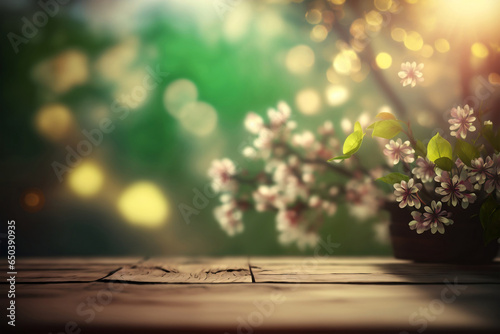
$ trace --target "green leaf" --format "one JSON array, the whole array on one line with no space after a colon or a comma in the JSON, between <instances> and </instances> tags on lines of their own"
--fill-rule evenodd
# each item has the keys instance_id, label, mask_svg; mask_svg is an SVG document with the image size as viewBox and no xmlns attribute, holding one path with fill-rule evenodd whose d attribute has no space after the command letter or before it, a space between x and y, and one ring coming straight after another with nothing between
<instances>
[{"instance_id":1,"label":"green leaf","mask_svg":"<svg viewBox=\"0 0 500 334\"><path fill-rule=\"evenodd\" d=\"M434 162L436 166L443 170L450 171L452 170L454 164L452 160L446 157L442 157L435 160Z\"/></svg>"},{"instance_id":2,"label":"green leaf","mask_svg":"<svg viewBox=\"0 0 500 334\"><path fill-rule=\"evenodd\" d=\"M477 158L481 155L480 154L479 150L473 145L463 140L457 139L455 150L458 156L464 164L465 164L470 167L472 166L471 163L472 160Z\"/></svg>"},{"instance_id":3,"label":"green leaf","mask_svg":"<svg viewBox=\"0 0 500 334\"><path fill-rule=\"evenodd\" d=\"M392 114L388 112L381 112L377 114L376 118L382 119L385 120L396 120L396 117Z\"/></svg>"},{"instance_id":4,"label":"green leaf","mask_svg":"<svg viewBox=\"0 0 500 334\"><path fill-rule=\"evenodd\" d=\"M417 140L415 149L418 156L425 157L427 156L427 150L425 146L422 141L418 140Z\"/></svg>"},{"instance_id":5,"label":"green leaf","mask_svg":"<svg viewBox=\"0 0 500 334\"><path fill-rule=\"evenodd\" d=\"M359 122L356 122L354 126L354 132L358 132L363 133L362 128Z\"/></svg>"},{"instance_id":6,"label":"green leaf","mask_svg":"<svg viewBox=\"0 0 500 334\"><path fill-rule=\"evenodd\" d=\"M484 243L487 244L492 241L500 237L500 206L497 202L493 197L494 196L489 196L482 205L480 209L480 219L483 229Z\"/></svg>"},{"instance_id":7,"label":"green leaf","mask_svg":"<svg viewBox=\"0 0 500 334\"><path fill-rule=\"evenodd\" d=\"M366 128L368 129L373 129L375 126L379 121L372 123L371 125Z\"/></svg>"},{"instance_id":8,"label":"green leaf","mask_svg":"<svg viewBox=\"0 0 500 334\"><path fill-rule=\"evenodd\" d=\"M346 155L351 155L357 152L359 149L362 143L364 135L361 126L359 122L356 122L354 128L354 132L347 137L344 143L343 148L343 154Z\"/></svg>"},{"instance_id":9,"label":"green leaf","mask_svg":"<svg viewBox=\"0 0 500 334\"><path fill-rule=\"evenodd\" d=\"M349 158L353 155L340 155L342 156L337 156L328 160L328 162L334 161L337 160L344 160Z\"/></svg>"},{"instance_id":10,"label":"green leaf","mask_svg":"<svg viewBox=\"0 0 500 334\"><path fill-rule=\"evenodd\" d=\"M493 147L496 151L500 151L500 134L493 131L493 124L485 124L483 127L482 132L483 136Z\"/></svg>"},{"instance_id":11,"label":"green leaf","mask_svg":"<svg viewBox=\"0 0 500 334\"><path fill-rule=\"evenodd\" d=\"M453 159L452 154L452 148L451 144L438 133L429 141L427 148L427 156L429 160L435 163L437 159L445 157L451 160Z\"/></svg>"},{"instance_id":12,"label":"green leaf","mask_svg":"<svg viewBox=\"0 0 500 334\"><path fill-rule=\"evenodd\" d=\"M409 181L409 177L406 175L400 173L394 172L395 173L391 173L383 177L376 179L379 181L385 182L386 183L392 185L396 183L399 183L404 180L404 181L408 182Z\"/></svg>"},{"instance_id":13,"label":"green leaf","mask_svg":"<svg viewBox=\"0 0 500 334\"><path fill-rule=\"evenodd\" d=\"M354 132L349 135L346 139L343 146L343 155L332 158L327 161L340 160L344 160L351 157L355 153L358 151L361 146L365 134L362 130L360 123L356 121L354 128Z\"/></svg>"},{"instance_id":14,"label":"green leaf","mask_svg":"<svg viewBox=\"0 0 500 334\"><path fill-rule=\"evenodd\" d=\"M372 137L379 137L387 139L391 139L401 132L402 131L402 127L400 123L396 120L390 119L388 120L384 120L376 122L372 133Z\"/></svg>"}]
</instances>

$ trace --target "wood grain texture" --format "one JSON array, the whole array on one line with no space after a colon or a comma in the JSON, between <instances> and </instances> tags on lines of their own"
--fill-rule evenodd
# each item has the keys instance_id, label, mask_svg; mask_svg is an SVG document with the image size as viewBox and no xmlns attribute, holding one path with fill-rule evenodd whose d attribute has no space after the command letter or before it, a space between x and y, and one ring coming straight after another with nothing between
<instances>
[{"instance_id":1,"label":"wood grain texture","mask_svg":"<svg viewBox=\"0 0 500 334\"><path fill-rule=\"evenodd\" d=\"M104 280L110 281L115 280L120 281L149 283L252 283L252 278L248 260L244 258L229 258L153 258L132 266L125 266Z\"/></svg>"},{"instance_id":2,"label":"wood grain texture","mask_svg":"<svg viewBox=\"0 0 500 334\"><path fill-rule=\"evenodd\" d=\"M420 284L441 283L458 279L461 283L474 284L483 283L500 284L500 261L489 265L461 265L439 264L423 264L400 260L383 258L370 258L362 259L336 258L252 258L250 262L256 283L288 282L299 283L357 283L364 284L369 283Z\"/></svg>"},{"instance_id":3,"label":"wood grain texture","mask_svg":"<svg viewBox=\"0 0 500 334\"><path fill-rule=\"evenodd\" d=\"M499 262L484 266L421 264L387 258L354 258L332 257L320 259L299 257L273 258L176 258L107 258L20 259L17 265L20 284L16 286L17 330L22 333L54 333L69 332L65 327L69 324L83 333L237 333L394 333L423 331L427 333L500 333L500 303ZM0 332L5 333L4 328L7 322L0 322ZM5 280L0 287L7 288Z\"/></svg>"},{"instance_id":4,"label":"wood grain texture","mask_svg":"<svg viewBox=\"0 0 500 334\"><path fill-rule=\"evenodd\" d=\"M119 269L123 266L136 264L142 259L139 257L131 257L129 258L18 258L15 267L17 273L16 278L16 283L50 283L73 282L90 282L98 280ZM5 282L8 270L7 266L3 265L0 269L0 278L2 283Z\"/></svg>"},{"instance_id":5,"label":"wood grain texture","mask_svg":"<svg viewBox=\"0 0 500 334\"><path fill-rule=\"evenodd\" d=\"M497 313L500 308L500 289L495 285L483 285L459 286L460 295L448 303L442 302L443 290L447 299L453 295L444 285L354 285L304 284L300 285L284 284L129 284L113 282L100 282L88 284L26 285L17 295L19 327L31 333L63 332L66 322L73 321L86 333L178 333L193 332L226 333L333 333L398 333L405 330L414 334L425 324L425 333L445 332L450 333L500 333L500 320ZM430 320L419 314L420 310L427 310Z\"/></svg>"}]
</instances>

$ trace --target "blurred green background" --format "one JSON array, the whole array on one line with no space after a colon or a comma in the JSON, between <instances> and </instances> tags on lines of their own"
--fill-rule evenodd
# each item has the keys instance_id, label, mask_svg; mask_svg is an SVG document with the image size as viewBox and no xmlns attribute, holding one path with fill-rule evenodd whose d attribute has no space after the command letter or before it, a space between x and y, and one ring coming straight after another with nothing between
<instances>
[{"instance_id":1,"label":"blurred green background","mask_svg":"<svg viewBox=\"0 0 500 334\"><path fill-rule=\"evenodd\" d=\"M246 112L254 111L262 115L281 100L290 104L299 129L314 131L327 119L340 129L342 120L374 117L380 110L392 111L414 123L420 134L429 135L438 128L444 129L447 111L478 91L491 92L484 103L498 104L500 31L493 14L498 12L498 2L486 1L248 1L243 0L99 1L28 1L8 0L0 3L2 32L1 131L2 218L17 220L18 255L143 255L304 254L295 247L279 246L273 214L246 213L244 234L229 238L221 229L211 213L218 200L210 198L206 207L185 221L177 208L181 204L193 205L194 189L203 190L209 181L206 172L212 160L226 156L243 165L247 164L240 151L249 138L242 125ZM385 214L360 223L351 219L343 206L321 231L321 235L341 244L335 254L391 254ZM402 87L397 76L402 61L425 62L424 83L416 88ZM65 172L67 155L85 140L85 133L93 133L97 144L79 148L90 152ZM384 161L369 144L362 153L362 160L369 168ZM154 80L143 81L153 71L163 73ZM96 135L104 120L110 132ZM188 111L181 109L189 101L193 107ZM54 162L59 163L60 176L54 170ZM346 136L339 130L340 141Z\"/></svg>"}]
</instances>

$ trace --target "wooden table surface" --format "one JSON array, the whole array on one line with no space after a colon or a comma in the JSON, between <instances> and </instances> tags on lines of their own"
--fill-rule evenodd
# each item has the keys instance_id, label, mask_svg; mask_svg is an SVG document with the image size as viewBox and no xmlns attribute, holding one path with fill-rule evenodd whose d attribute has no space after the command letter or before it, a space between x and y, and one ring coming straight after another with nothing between
<instances>
[{"instance_id":1,"label":"wooden table surface","mask_svg":"<svg viewBox=\"0 0 500 334\"><path fill-rule=\"evenodd\" d=\"M373 257L332 257L327 258L303 257L244 258L240 257L207 258L19 258L16 267L16 331L24 333L222 333L500 333L500 264L499 260L489 265L463 265L421 264L387 258ZM6 311L7 267L1 267L2 310ZM1 333L13 332L2 313Z\"/></svg>"}]
</instances>

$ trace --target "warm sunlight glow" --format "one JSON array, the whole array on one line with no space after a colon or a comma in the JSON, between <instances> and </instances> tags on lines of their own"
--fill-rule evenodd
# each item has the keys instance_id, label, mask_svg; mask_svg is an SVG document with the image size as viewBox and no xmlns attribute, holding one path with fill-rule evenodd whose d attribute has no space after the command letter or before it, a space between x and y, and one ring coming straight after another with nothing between
<instances>
[{"instance_id":1,"label":"warm sunlight glow","mask_svg":"<svg viewBox=\"0 0 500 334\"><path fill-rule=\"evenodd\" d=\"M455 0L453 1L444 1L440 2L444 7L445 5L448 13L447 15L458 19L462 18L467 20L469 23L471 19L479 19L494 8L499 2L495 0Z\"/></svg>"}]
</instances>

